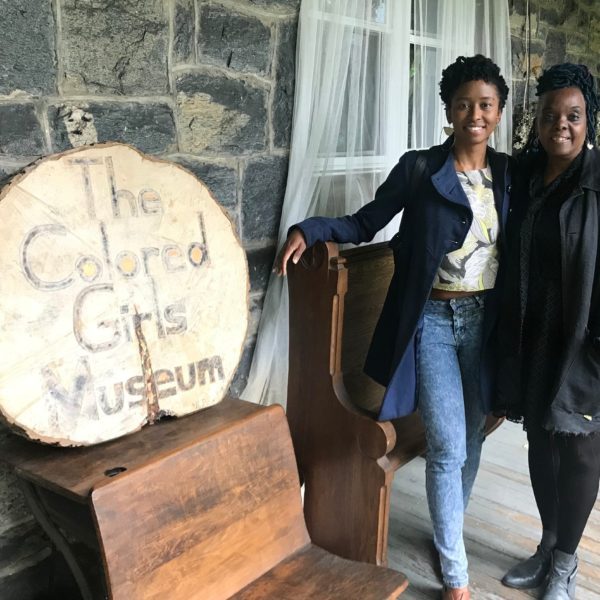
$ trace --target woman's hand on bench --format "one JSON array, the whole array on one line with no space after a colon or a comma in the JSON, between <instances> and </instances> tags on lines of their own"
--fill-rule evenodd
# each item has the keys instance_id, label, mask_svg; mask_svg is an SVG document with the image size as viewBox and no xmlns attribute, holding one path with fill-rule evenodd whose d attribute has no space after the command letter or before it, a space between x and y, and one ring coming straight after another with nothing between
<instances>
[{"instance_id":1,"label":"woman's hand on bench","mask_svg":"<svg viewBox=\"0 0 600 600\"><path fill-rule=\"evenodd\" d=\"M283 276L287 275L287 261L291 258L293 263L297 264L306 248L306 242L302 231L298 228L294 228L289 234L283 246L279 252L276 258L273 270L277 275Z\"/></svg>"}]
</instances>

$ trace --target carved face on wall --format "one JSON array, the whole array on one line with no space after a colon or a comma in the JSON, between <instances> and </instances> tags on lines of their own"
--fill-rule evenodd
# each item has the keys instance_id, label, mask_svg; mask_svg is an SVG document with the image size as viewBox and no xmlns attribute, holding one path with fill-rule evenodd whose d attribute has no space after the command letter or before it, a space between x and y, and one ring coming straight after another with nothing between
<instances>
[{"instance_id":1,"label":"carved face on wall","mask_svg":"<svg viewBox=\"0 0 600 600\"><path fill-rule=\"evenodd\" d=\"M93 115L82 108L76 107L66 107L64 112L63 119L69 140L73 147L77 147L98 142L98 135L94 123L94 119Z\"/></svg>"}]
</instances>

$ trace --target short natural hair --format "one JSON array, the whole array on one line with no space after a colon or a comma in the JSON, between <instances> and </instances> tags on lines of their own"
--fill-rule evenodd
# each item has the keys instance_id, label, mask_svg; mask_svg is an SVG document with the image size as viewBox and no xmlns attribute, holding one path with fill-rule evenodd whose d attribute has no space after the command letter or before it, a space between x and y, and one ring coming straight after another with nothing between
<instances>
[{"instance_id":1,"label":"short natural hair","mask_svg":"<svg viewBox=\"0 0 600 600\"><path fill-rule=\"evenodd\" d=\"M477 55L470 57L459 56L455 61L442 71L442 77L439 84L440 88L440 96L446 108L450 108L451 101L453 96L459 87L464 83L481 80L489 84L493 84L497 88L499 100L500 109L503 109L506 103L509 90L505 80L501 74L498 66L490 59L478 53Z\"/></svg>"}]
</instances>

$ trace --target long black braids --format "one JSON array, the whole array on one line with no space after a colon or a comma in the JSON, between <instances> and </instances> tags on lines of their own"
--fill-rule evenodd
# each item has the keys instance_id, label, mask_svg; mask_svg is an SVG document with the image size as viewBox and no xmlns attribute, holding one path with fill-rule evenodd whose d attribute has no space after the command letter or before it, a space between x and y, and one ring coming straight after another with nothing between
<instances>
[{"instance_id":1,"label":"long black braids","mask_svg":"<svg viewBox=\"0 0 600 600\"><path fill-rule=\"evenodd\" d=\"M543 72L538 81L535 95L540 96L547 92L568 87L577 87L581 92L584 98L586 106L587 132L587 143L595 145L597 112L600 108L600 101L598 97L594 78L586 66L582 64L562 63L551 67ZM535 121L531 128L523 152L534 153L541 149L537 143L537 133Z\"/></svg>"}]
</instances>

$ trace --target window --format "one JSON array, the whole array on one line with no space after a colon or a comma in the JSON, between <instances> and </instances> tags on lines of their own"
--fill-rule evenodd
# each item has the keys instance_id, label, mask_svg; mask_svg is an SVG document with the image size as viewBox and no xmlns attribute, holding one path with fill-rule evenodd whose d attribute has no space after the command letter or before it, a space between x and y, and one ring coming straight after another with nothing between
<instances>
[{"instance_id":1,"label":"window","mask_svg":"<svg viewBox=\"0 0 600 600\"><path fill-rule=\"evenodd\" d=\"M431 98L431 90L437 87L436 60L441 44L438 29L438 0L375 0L364 2L366 13L339 18L339 1L326 0L316 14L319 37L340 37L339 28L344 26L347 61L347 72L339 80L341 87L339 108L332 104L331 118L340 122L335 141L323 136L319 145L315 171L321 179L320 192L324 199L321 214L338 214L342 197L349 213L358 208L373 196L375 190L401 154L408 149L428 146L439 142L440 135L435 133L436 121L429 118L417 129L420 117L431 103L440 101ZM319 86L326 86L329 73L323 68Z\"/></svg>"},{"instance_id":2,"label":"window","mask_svg":"<svg viewBox=\"0 0 600 600\"><path fill-rule=\"evenodd\" d=\"M320 204L327 211L318 213L329 215L352 212L373 197L376 188L405 150L440 144L447 138L444 129L446 121L438 86L442 69L459 54L470 55L478 51L494 56L488 39L509 40L508 29L503 38L502 27L490 33L501 19L508 26L508 7L496 0L456 0L451 3L434 0L313 0L313 17L317 24L317 38L325 40L318 59L326 65L320 70L317 95L329 86L336 86L325 105L329 121L327 134L315 133L319 137L314 173L322 179L317 191L321 196ZM483 39L489 46L477 48ZM510 65L510 54L505 64Z\"/></svg>"}]
</instances>

